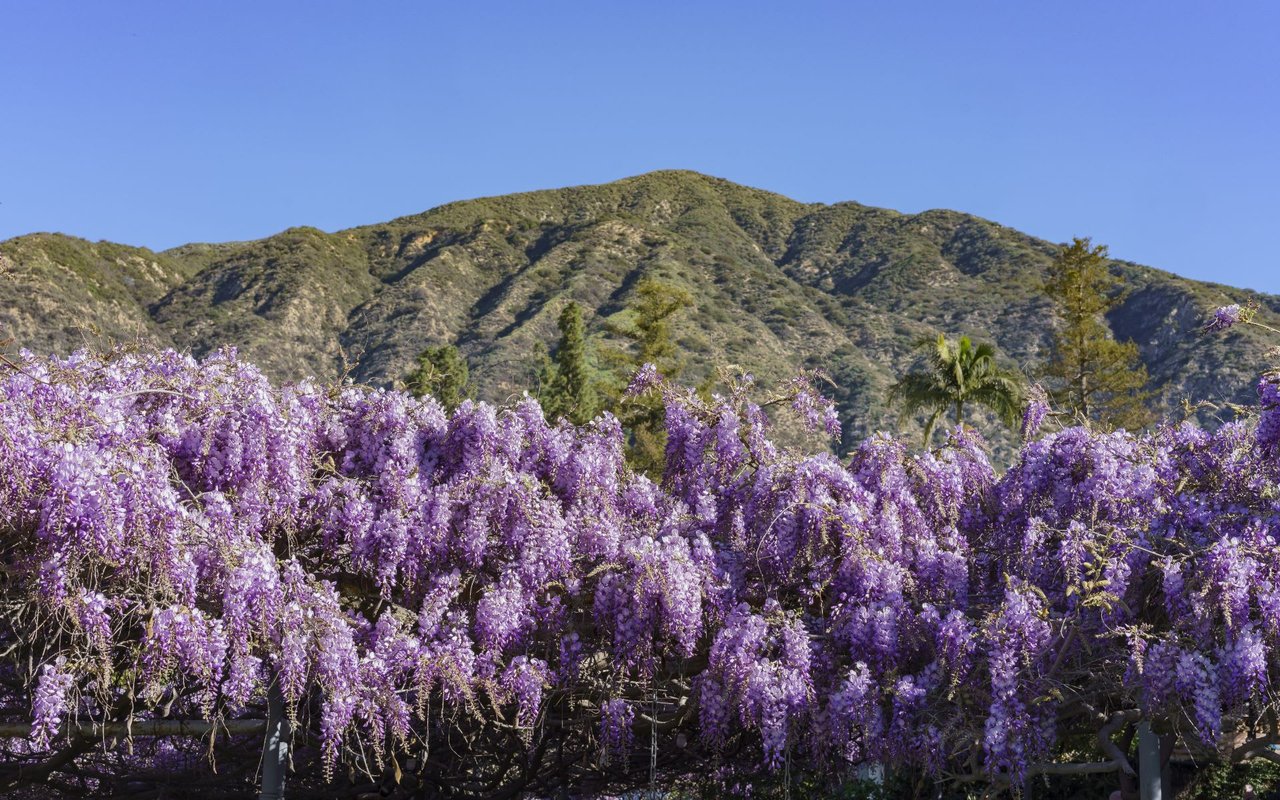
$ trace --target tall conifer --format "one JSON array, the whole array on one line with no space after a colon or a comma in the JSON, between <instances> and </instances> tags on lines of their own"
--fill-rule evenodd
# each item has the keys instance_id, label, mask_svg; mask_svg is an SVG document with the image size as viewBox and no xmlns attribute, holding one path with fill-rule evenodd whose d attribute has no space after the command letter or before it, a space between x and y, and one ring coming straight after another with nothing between
<instances>
[{"instance_id":1,"label":"tall conifer","mask_svg":"<svg viewBox=\"0 0 1280 800\"><path fill-rule=\"evenodd\" d=\"M694 303L692 296L681 287L652 278L646 278L637 285L634 298L625 317L609 326L610 331L629 340L630 347L624 350L613 350L606 353L625 377L622 385L644 364L651 363L664 378L675 380L683 372L685 361L673 336L671 325L677 314ZM616 412L629 434L629 460L634 468L656 477L661 474L665 456L665 412L660 397L645 396L634 398L616 406Z\"/></svg>"},{"instance_id":2,"label":"tall conifer","mask_svg":"<svg viewBox=\"0 0 1280 800\"><path fill-rule=\"evenodd\" d=\"M547 383L541 391L542 404L549 419L554 419L563 416L575 424L583 424L596 416L600 409L597 393L591 379L588 360L585 323L581 306L571 301L562 311L557 320L560 336L552 366L547 375Z\"/></svg>"},{"instance_id":3,"label":"tall conifer","mask_svg":"<svg viewBox=\"0 0 1280 800\"><path fill-rule=\"evenodd\" d=\"M1065 246L1053 264L1045 290L1055 302L1063 325L1054 335L1052 358L1045 370L1045 376L1051 381L1053 398L1059 407L1085 420L1099 423L1107 427L1141 428L1151 421L1152 414L1145 404L1150 393L1144 389L1149 377L1134 342L1116 342L1104 315L1123 300L1123 282L1109 271L1107 248L1102 245L1093 246L1089 238L1075 238L1070 246Z\"/></svg>"}]
</instances>

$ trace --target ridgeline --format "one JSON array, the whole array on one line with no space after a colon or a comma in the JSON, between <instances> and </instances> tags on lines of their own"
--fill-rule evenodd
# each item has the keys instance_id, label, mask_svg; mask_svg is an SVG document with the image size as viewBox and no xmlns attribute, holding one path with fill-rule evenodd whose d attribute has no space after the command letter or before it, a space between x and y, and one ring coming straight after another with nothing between
<instances>
[{"instance_id":1,"label":"ridgeline","mask_svg":"<svg viewBox=\"0 0 1280 800\"><path fill-rule=\"evenodd\" d=\"M696 304L675 321L677 340L689 359L684 381L692 384L722 365L750 372L766 387L810 366L830 373L848 441L897 425L897 413L886 406L888 388L911 363L916 341L940 330L996 343L1006 363L1033 373L1046 362L1055 318L1043 285L1057 246L972 215L939 209L912 215L852 203L810 204L692 172L666 170L610 183L450 203L418 215L331 233L304 226L257 241L187 245L162 252L41 232L0 242L0 334L9 349L67 352L79 346L137 338L202 354L229 343L277 379L338 376L345 370L358 381L389 385L412 369L416 355L429 345L452 343L467 357L478 396L498 402L536 384L538 361L529 354L556 341L556 319L570 299L581 304L595 346L618 345L605 323L623 313L641 279L651 276L686 289ZM1252 327L1204 338L1196 332L1207 310L1232 302L1257 302L1260 321L1280 327L1280 297L1187 279L1137 264L1113 260L1109 268L1124 281L1128 295L1107 317L1116 337L1135 340L1152 379L1154 411L1179 414L1182 399L1249 403L1267 344ZM1011 434L985 426L999 445Z\"/></svg>"}]
</instances>

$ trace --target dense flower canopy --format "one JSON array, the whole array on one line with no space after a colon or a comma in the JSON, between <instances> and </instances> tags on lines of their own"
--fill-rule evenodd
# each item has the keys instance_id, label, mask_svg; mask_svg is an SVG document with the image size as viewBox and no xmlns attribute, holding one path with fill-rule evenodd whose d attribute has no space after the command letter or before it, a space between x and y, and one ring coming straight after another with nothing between
<instances>
[{"instance_id":1,"label":"dense flower canopy","mask_svg":"<svg viewBox=\"0 0 1280 800\"><path fill-rule=\"evenodd\" d=\"M1056 741L1133 710L1209 750L1271 713L1280 672L1280 379L1264 378L1258 424L1231 423L1211 433L1184 423L1143 436L1070 428L1028 442L1012 469L998 476L973 430L957 430L942 450L916 454L885 435L858 444L846 460L797 452L770 441L769 419L746 378L708 400L650 377L635 390L663 392L667 409L666 471L660 484L627 469L619 422L607 414L584 426L548 422L533 399L502 408L466 401L450 415L433 399L356 386L274 385L229 351L199 361L177 354L120 352L55 359L25 356L0 378L0 535L5 570L0 705L32 727L6 749L29 765L74 745L76 721L262 718L270 686L282 696L299 737L327 772L347 763L376 776L410 758L444 791L481 796L485 785L538 785L544 772L602 781L606 764L649 762L677 772L699 762L748 771L803 766L826 774L870 760L935 774L978 774L1015 783L1055 757ZM838 431L831 406L802 378L789 388L790 406L812 426ZM485 759L491 773L450 784L450 761ZM1032 436L1047 409L1033 408Z\"/></svg>"}]
</instances>

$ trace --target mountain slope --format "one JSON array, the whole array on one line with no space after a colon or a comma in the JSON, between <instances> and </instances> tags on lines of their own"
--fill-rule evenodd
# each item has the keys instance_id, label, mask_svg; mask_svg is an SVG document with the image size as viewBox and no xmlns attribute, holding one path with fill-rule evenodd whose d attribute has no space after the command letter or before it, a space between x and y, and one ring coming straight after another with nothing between
<instances>
[{"instance_id":1,"label":"mountain slope","mask_svg":"<svg viewBox=\"0 0 1280 800\"><path fill-rule=\"evenodd\" d=\"M1030 370L1043 362L1056 320L1041 288L1056 246L982 219L950 210L908 215L853 203L807 204L693 172L654 172L600 186L577 187L452 203L415 216L329 234L310 228L295 228L259 241L182 247L162 253L42 233L0 243L0 334L36 350L69 350L83 341L87 323L109 338L138 336L201 353L231 343L279 379L337 375L347 368L357 380L390 384L407 370L415 354L429 344L455 342L469 358L481 396L499 401L533 384L533 348L555 341L555 317L570 299L582 303L598 344L606 343L605 321L623 311L637 282L649 275L684 286L697 303L675 326L695 380L721 364L752 371L766 386L805 365L830 371L850 437L897 423L883 403L887 387L911 361L913 342L936 329L993 340L1010 361ZM1280 324L1280 298L1182 278L1140 265L1114 262L1131 291L1109 320L1118 335L1138 341L1166 413L1184 398L1247 402L1268 342L1250 328L1202 338L1195 331L1207 308L1250 299L1264 306L1263 317Z\"/></svg>"},{"instance_id":2,"label":"mountain slope","mask_svg":"<svg viewBox=\"0 0 1280 800\"><path fill-rule=\"evenodd\" d=\"M18 237L0 243L0 339L10 339L13 347L24 347L37 351L66 351L99 337L115 341L141 338L172 345L170 334L152 318L147 308L195 274L191 266L167 255L108 242L93 243L60 235L44 233Z\"/></svg>"}]
</instances>

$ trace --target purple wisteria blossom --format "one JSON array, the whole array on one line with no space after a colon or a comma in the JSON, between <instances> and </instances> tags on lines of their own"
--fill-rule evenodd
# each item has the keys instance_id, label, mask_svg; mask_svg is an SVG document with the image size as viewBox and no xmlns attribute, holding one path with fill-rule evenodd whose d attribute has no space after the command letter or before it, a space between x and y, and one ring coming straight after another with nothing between
<instances>
[{"instance_id":1,"label":"purple wisteria blossom","mask_svg":"<svg viewBox=\"0 0 1280 800\"><path fill-rule=\"evenodd\" d=\"M65 657L60 656L55 663L42 666L37 684L35 688L32 708L33 722L30 739L36 748L46 748L61 729L63 717L67 714L69 706L67 696L75 682L75 676L65 671Z\"/></svg>"},{"instance_id":2,"label":"purple wisteria blossom","mask_svg":"<svg viewBox=\"0 0 1280 800\"><path fill-rule=\"evenodd\" d=\"M1228 329L1247 319L1245 308L1238 304L1230 304L1216 309L1213 315L1203 328L1206 333L1224 330Z\"/></svg>"},{"instance_id":3,"label":"purple wisteria blossom","mask_svg":"<svg viewBox=\"0 0 1280 800\"><path fill-rule=\"evenodd\" d=\"M1047 394L1040 384L1035 384L1028 392L1027 404L1023 414L1021 429L1021 436L1024 441L1028 441L1034 438L1039 431L1045 418L1051 410Z\"/></svg>"},{"instance_id":4,"label":"purple wisteria blossom","mask_svg":"<svg viewBox=\"0 0 1280 800\"><path fill-rule=\"evenodd\" d=\"M868 760L937 776L963 770L1015 782L1058 754L1060 736L1096 735L1099 709L1134 711L1208 749L1242 730L1249 710L1280 687L1280 378L1268 374L1259 385L1260 419L1205 430L1186 423L1138 434L1071 428L1038 434L1048 403L1033 394L1020 451L997 473L978 434L961 429L941 449L923 454L884 434L859 442L845 461L771 441L769 408L838 434L835 410L804 375L766 403L746 377L709 396L665 385L666 469L655 481L628 468L623 427L608 413L583 426L548 421L533 399L502 407L468 401L449 414L434 399L357 386L275 385L229 350L199 361L174 353L119 352L54 359L25 356L0 378L0 521L12 613L5 629L18 659L0 673L0 704L33 728L27 747L53 747L72 713L93 721L128 712L138 719L261 719L269 697L281 696L313 775L400 768L428 750L433 768L562 747L587 771L608 757L621 775L641 730L664 765L720 762L728 786L754 770L836 773ZM650 368L635 387L658 385Z\"/></svg>"}]
</instances>

